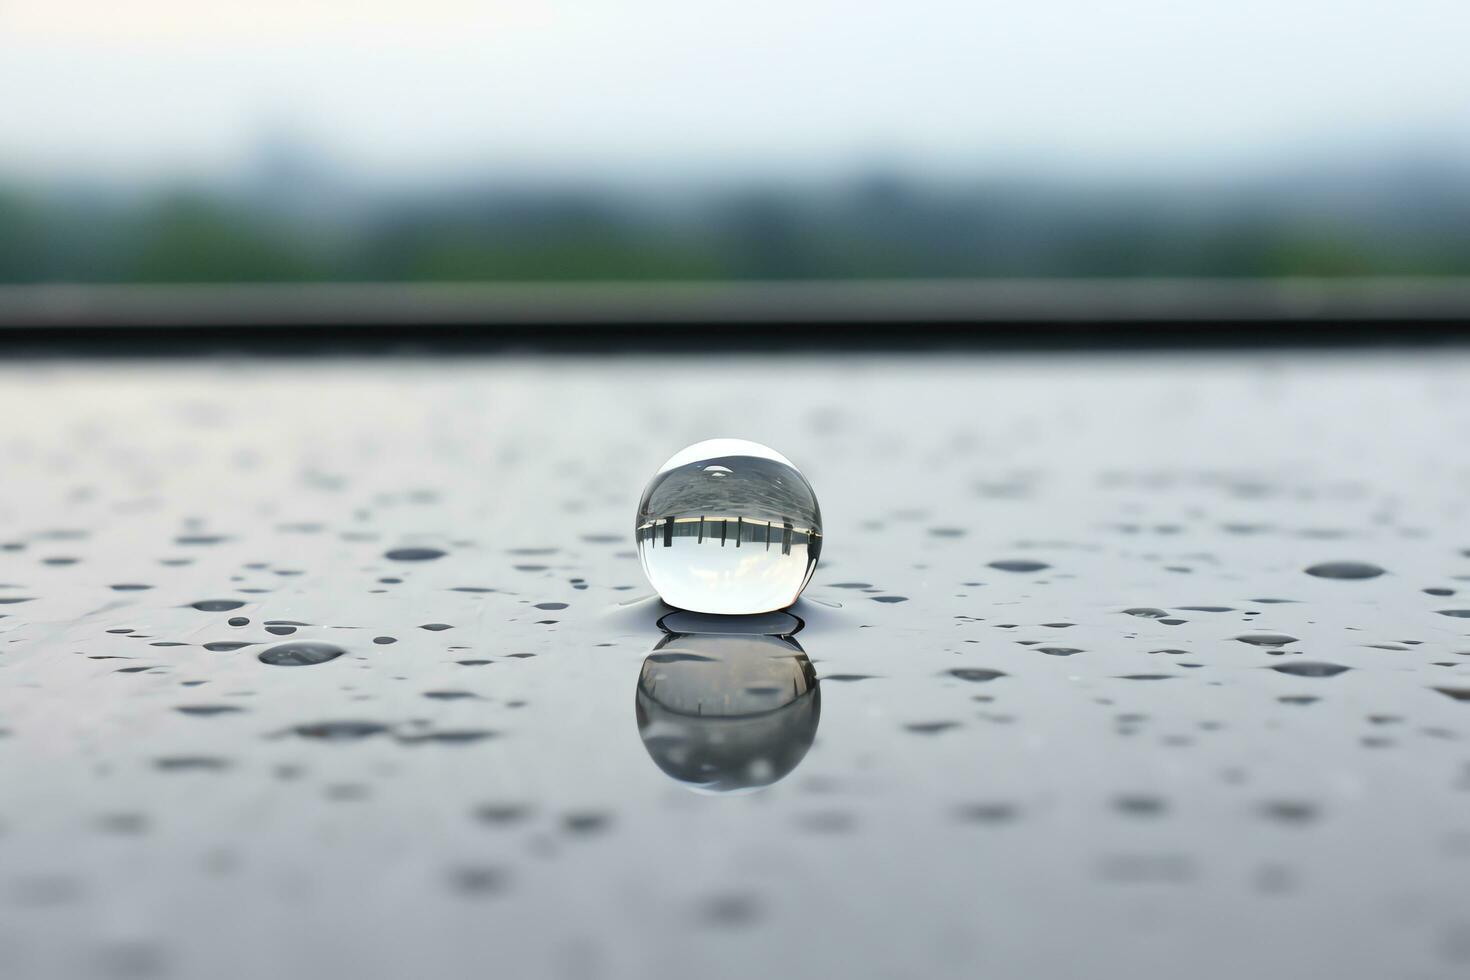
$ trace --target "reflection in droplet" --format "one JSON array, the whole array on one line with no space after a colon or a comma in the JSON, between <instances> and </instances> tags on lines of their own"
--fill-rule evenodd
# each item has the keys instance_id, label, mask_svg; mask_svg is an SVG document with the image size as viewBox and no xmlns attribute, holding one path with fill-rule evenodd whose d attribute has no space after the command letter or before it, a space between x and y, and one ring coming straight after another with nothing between
<instances>
[{"instance_id":1,"label":"reflection in droplet","mask_svg":"<svg viewBox=\"0 0 1470 980\"><path fill-rule=\"evenodd\" d=\"M715 792L753 791L780 780L794 769L813 744L820 716L820 692L814 666L796 640L789 636L754 634L670 634L659 641L641 669L635 700L638 728L648 754L663 772L694 789Z\"/></svg>"},{"instance_id":2,"label":"reflection in droplet","mask_svg":"<svg viewBox=\"0 0 1470 980\"><path fill-rule=\"evenodd\" d=\"M339 647L330 644L318 642L292 642L275 646L260 652L257 658L264 663L277 666L301 666L322 664L342 656L346 651Z\"/></svg>"},{"instance_id":3,"label":"reflection in droplet","mask_svg":"<svg viewBox=\"0 0 1470 980\"><path fill-rule=\"evenodd\" d=\"M784 456L760 444L738 439L715 439L692 445L668 460L645 488L635 523L635 535L644 572L653 588L671 605L696 612L739 615L783 609L795 602L814 572L822 546L821 512L810 484Z\"/></svg>"}]
</instances>

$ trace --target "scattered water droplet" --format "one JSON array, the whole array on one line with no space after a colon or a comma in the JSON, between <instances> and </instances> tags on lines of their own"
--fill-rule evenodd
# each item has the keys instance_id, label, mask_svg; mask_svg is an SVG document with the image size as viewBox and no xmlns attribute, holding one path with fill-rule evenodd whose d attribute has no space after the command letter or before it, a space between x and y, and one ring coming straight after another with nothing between
<instances>
[{"instance_id":1,"label":"scattered water droplet","mask_svg":"<svg viewBox=\"0 0 1470 980\"><path fill-rule=\"evenodd\" d=\"M955 815L960 822L988 825L998 825L1013 822L1018 817L1018 809L1014 804L999 802L964 804L955 810Z\"/></svg>"},{"instance_id":2,"label":"scattered water droplet","mask_svg":"<svg viewBox=\"0 0 1470 980\"><path fill-rule=\"evenodd\" d=\"M354 741L391 732L391 728L387 725L375 722L347 720L349 721L332 721L302 724L294 726L288 731L300 737L325 741Z\"/></svg>"},{"instance_id":3,"label":"scattered water droplet","mask_svg":"<svg viewBox=\"0 0 1470 980\"><path fill-rule=\"evenodd\" d=\"M1168 808L1165 800L1157 796L1127 794L1116 797L1113 801L1113 808L1129 816L1140 817L1154 817L1162 815Z\"/></svg>"},{"instance_id":4,"label":"scattered water droplet","mask_svg":"<svg viewBox=\"0 0 1470 980\"><path fill-rule=\"evenodd\" d=\"M1268 669L1293 676L1314 678L1331 677L1349 670L1347 666L1327 662L1311 661L1292 661L1272 666Z\"/></svg>"},{"instance_id":5,"label":"scattered water droplet","mask_svg":"<svg viewBox=\"0 0 1470 980\"><path fill-rule=\"evenodd\" d=\"M1291 824L1302 824L1314 821L1319 816L1319 810L1316 804L1307 801L1287 800L1276 800L1263 803L1260 809L1263 816L1276 821Z\"/></svg>"},{"instance_id":6,"label":"scattered water droplet","mask_svg":"<svg viewBox=\"0 0 1470 980\"><path fill-rule=\"evenodd\" d=\"M342 656L346 651L339 647L327 643L302 641L282 644L267 649L258 653L258 659L263 663L276 666L301 666L322 664Z\"/></svg>"},{"instance_id":7,"label":"scattered water droplet","mask_svg":"<svg viewBox=\"0 0 1470 980\"><path fill-rule=\"evenodd\" d=\"M1267 633L1245 634L1234 638L1240 642L1259 647L1279 647L1298 642L1297 638L1285 634Z\"/></svg>"},{"instance_id":8,"label":"scattered water droplet","mask_svg":"<svg viewBox=\"0 0 1470 980\"><path fill-rule=\"evenodd\" d=\"M1348 580L1357 580L1375 578L1385 573L1384 569L1371 563L1354 561L1332 561L1312 565L1305 569L1307 574L1321 578Z\"/></svg>"},{"instance_id":9,"label":"scattered water droplet","mask_svg":"<svg viewBox=\"0 0 1470 980\"><path fill-rule=\"evenodd\" d=\"M945 672L950 676L969 682L988 682L1007 675L1005 673L997 670L981 668L956 668Z\"/></svg>"},{"instance_id":10,"label":"scattered water droplet","mask_svg":"<svg viewBox=\"0 0 1470 980\"><path fill-rule=\"evenodd\" d=\"M239 713L245 711L241 707L230 705L191 705L175 707L175 710L182 714L203 717L211 717L224 714Z\"/></svg>"},{"instance_id":11,"label":"scattered water droplet","mask_svg":"<svg viewBox=\"0 0 1470 980\"><path fill-rule=\"evenodd\" d=\"M221 771L231 767L231 762L224 758L204 756L171 756L158 758L154 762L155 768L169 772L204 771Z\"/></svg>"},{"instance_id":12,"label":"scattered water droplet","mask_svg":"<svg viewBox=\"0 0 1470 980\"><path fill-rule=\"evenodd\" d=\"M388 550L383 556L391 561L408 562L418 562L435 560L445 556L446 552L439 549L423 547L407 547Z\"/></svg>"},{"instance_id":13,"label":"scattered water droplet","mask_svg":"<svg viewBox=\"0 0 1470 980\"><path fill-rule=\"evenodd\" d=\"M933 722L910 723L903 726L906 731L916 734L925 735L936 735L960 727L960 723L952 721L937 721Z\"/></svg>"},{"instance_id":14,"label":"scattered water droplet","mask_svg":"<svg viewBox=\"0 0 1470 980\"><path fill-rule=\"evenodd\" d=\"M1015 573L1027 573L1040 571L1051 567L1046 563L1032 560L1018 559L1011 560L1000 560L989 563L989 567L1003 571Z\"/></svg>"}]
</instances>

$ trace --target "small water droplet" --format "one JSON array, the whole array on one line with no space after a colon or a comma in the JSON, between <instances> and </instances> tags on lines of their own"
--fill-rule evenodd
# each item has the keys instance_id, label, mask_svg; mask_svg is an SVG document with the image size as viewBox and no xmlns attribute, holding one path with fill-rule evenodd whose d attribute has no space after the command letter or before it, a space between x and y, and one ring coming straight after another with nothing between
<instances>
[{"instance_id":1,"label":"small water droplet","mask_svg":"<svg viewBox=\"0 0 1470 980\"><path fill-rule=\"evenodd\" d=\"M1116 797L1113 801L1113 807L1120 812L1130 816L1139 817L1153 817L1162 815L1167 809L1167 802L1158 796L1126 794Z\"/></svg>"},{"instance_id":2,"label":"small water droplet","mask_svg":"<svg viewBox=\"0 0 1470 980\"><path fill-rule=\"evenodd\" d=\"M257 658L263 663L276 666L301 666L322 664L342 656L346 651L339 647L329 644L317 642L292 642L275 646L260 652Z\"/></svg>"},{"instance_id":3,"label":"small water droplet","mask_svg":"<svg viewBox=\"0 0 1470 980\"><path fill-rule=\"evenodd\" d=\"M1312 565L1305 569L1307 574L1321 578L1348 580L1357 580L1375 578L1385 573L1384 569L1371 563L1355 561L1332 561Z\"/></svg>"},{"instance_id":4,"label":"small water droplet","mask_svg":"<svg viewBox=\"0 0 1470 980\"><path fill-rule=\"evenodd\" d=\"M1007 675L1003 672L997 670L982 668L956 668L945 672L950 676L969 682L988 682Z\"/></svg>"},{"instance_id":5,"label":"small water droplet","mask_svg":"<svg viewBox=\"0 0 1470 980\"><path fill-rule=\"evenodd\" d=\"M221 771L230 767L231 761L219 757L197 756L171 756L154 759L154 766L161 770L171 772L198 771Z\"/></svg>"},{"instance_id":6,"label":"small water droplet","mask_svg":"<svg viewBox=\"0 0 1470 980\"><path fill-rule=\"evenodd\" d=\"M1003 571L1015 573L1027 573L1040 571L1049 568L1049 564L1039 561L1020 559L1000 560L989 563L989 567Z\"/></svg>"},{"instance_id":7,"label":"small water droplet","mask_svg":"<svg viewBox=\"0 0 1470 980\"><path fill-rule=\"evenodd\" d=\"M569 833L580 836L585 836L602 832L608 829L611 825L612 818L609 814L597 812L578 812L566 814L562 819L563 829Z\"/></svg>"},{"instance_id":8,"label":"small water droplet","mask_svg":"<svg viewBox=\"0 0 1470 980\"><path fill-rule=\"evenodd\" d=\"M910 723L903 726L906 731L922 735L936 735L960 727L959 722L949 721L936 721L934 722Z\"/></svg>"},{"instance_id":9,"label":"small water droplet","mask_svg":"<svg viewBox=\"0 0 1470 980\"><path fill-rule=\"evenodd\" d=\"M1279 647L1298 642L1297 638L1285 634L1267 633L1245 634L1234 638L1240 642L1259 647Z\"/></svg>"},{"instance_id":10,"label":"small water droplet","mask_svg":"<svg viewBox=\"0 0 1470 980\"><path fill-rule=\"evenodd\" d=\"M199 611L214 612L231 611L243 607L246 603L242 601L218 599L202 600L192 603L191 607Z\"/></svg>"},{"instance_id":11,"label":"small water droplet","mask_svg":"<svg viewBox=\"0 0 1470 980\"><path fill-rule=\"evenodd\" d=\"M1287 800L1276 800L1263 803L1260 809L1263 816L1280 822L1292 824L1304 824L1315 820L1318 816L1319 810L1316 804L1307 801Z\"/></svg>"},{"instance_id":12,"label":"small water droplet","mask_svg":"<svg viewBox=\"0 0 1470 980\"><path fill-rule=\"evenodd\" d=\"M1268 669L1294 676L1316 678L1331 677L1352 669L1343 665L1326 662L1312 661L1292 661L1272 666Z\"/></svg>"},{"instance_id":13,"label":"small water droplet","mask_svg":"<svg viewBox=\"0 0 1470 980\"><path fill-rule=\"evenodd\" d=\"M353 741L391 732L390 726L376 722L347 720L310 723L293 726L288 732L304 738L327 741Z\"/></svg>"},{"instance_id":14,"label":"small water droplet","mask_svg":"<svg viewBox=\"0 0 1470 980\"><path fill-rule=\"evenodd\" d=\"M441 549L422 547L406 547L393 549L385 552L384 557L392 561L407 562L418 562L435 560L444 557L447 553Z\"/></svg>"},{"instance_id":15,"label":"small water droplet","mask_svg":"<svg viewBox=\"0 0 1470 980\"><path fill-rule=\"evenodd\" d=\"M1013 804L1001 802L986 802L961 805L956 809L955 815L961 822L988 825L997 825L1014 821L1018 815L1018 808Z\"/></svg>"}]
</instances>

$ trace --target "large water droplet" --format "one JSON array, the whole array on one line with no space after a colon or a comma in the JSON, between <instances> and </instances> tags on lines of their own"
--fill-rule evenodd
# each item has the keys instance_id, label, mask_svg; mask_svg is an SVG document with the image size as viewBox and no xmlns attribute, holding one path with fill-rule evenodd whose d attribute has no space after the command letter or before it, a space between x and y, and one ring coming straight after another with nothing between
<instances>
[{"instance_id":1,"label":"large water droplet","mask_svg":"<svg viewBox=\"0 0 1470 980\"><path fill-rule=\"evenodd\" d=\"M737 439L713 439L690 446L667 461L646 487L637 514L635 533L645 576L666 602L682 609L706 613L740 615L784 609L794 603L810 579L819 558L822 541L820 509L810 484L784 456L761 444Z\"/></svg>"}]
</instances>

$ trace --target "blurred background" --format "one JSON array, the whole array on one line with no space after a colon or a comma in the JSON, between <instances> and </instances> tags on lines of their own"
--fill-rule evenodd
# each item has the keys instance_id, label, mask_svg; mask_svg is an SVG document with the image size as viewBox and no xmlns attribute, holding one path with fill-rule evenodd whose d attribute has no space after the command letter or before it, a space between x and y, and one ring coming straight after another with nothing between
<instances>
[{"instance_id":1,"label":"blurred background","mask_svg":"<svg viewBox=\"0 0 1470 980\"><path fill-rule=\"evenodd\" d=\"M1239 0L1235 2L915 0L898 6L812 0L712 4L670 0L360 0L352 4L319 0L0 0L0 283L829 279L907 277L1361 276L1470 274L1470 17L1464 0Z\"/></svg>"}]
</instances>

